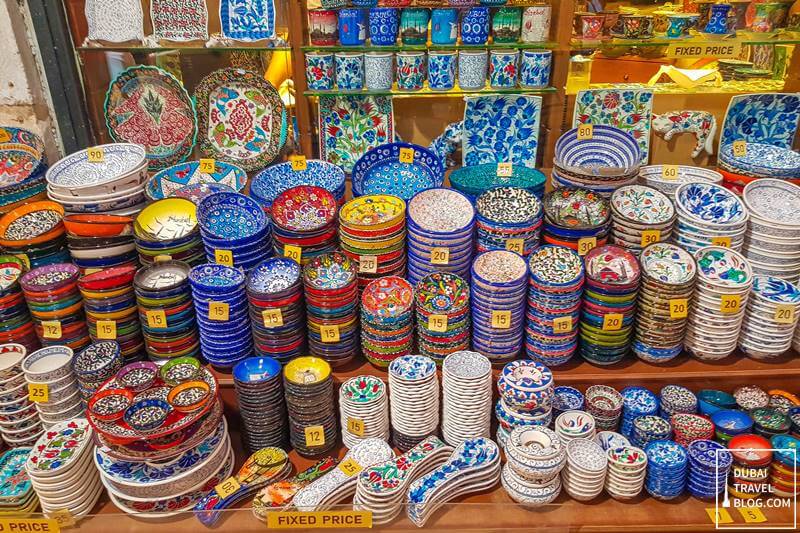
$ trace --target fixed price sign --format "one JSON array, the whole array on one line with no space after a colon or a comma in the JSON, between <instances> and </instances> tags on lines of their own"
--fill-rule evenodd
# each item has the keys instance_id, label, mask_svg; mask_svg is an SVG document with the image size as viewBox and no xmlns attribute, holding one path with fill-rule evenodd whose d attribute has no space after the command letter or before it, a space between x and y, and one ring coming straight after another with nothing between
<instances>
[{"instance_id":1,"label":"fixed price sign","mask_svg":"<svg viewBox=\"0 0 800 533\"><path fill-rule=\"evenodd\" d=\"M739 58L742 48L742 41L726 41L702 43L673 43L668 46L666 56L670 58L703 58L707 57L720 58Z\"/></svg>"}]
</instances>

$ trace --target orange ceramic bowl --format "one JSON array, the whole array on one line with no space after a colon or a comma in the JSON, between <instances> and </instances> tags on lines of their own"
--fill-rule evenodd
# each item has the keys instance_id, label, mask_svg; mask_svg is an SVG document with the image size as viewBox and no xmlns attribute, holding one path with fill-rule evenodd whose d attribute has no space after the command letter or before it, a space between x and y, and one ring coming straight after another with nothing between
<instances>
[{"instance_id":1,"label":"orange ceramic bowl","mask_svg":"<svg viewBox=\"0 0 800 533\"><path fill-rule=\"evenodd\" d=\"M181 383L173 387L169 392L167 398L168 403L176 410L180 412L187 413L196 411L204 406L210 399L210 385L204 381L195 380Z\"/></svg>"},{"instance_id":2,"label":"orange ceramic bowl","mask_svg":"<svg viewBox=\"0 0 800 533\"><path fill-rule=\"evenodd\" d=\"M122 235L131 235L133 232L133 218L127 216L100 214L71 214L64 217L64 224L69 234L74 236L87 237L110 237Z\"/></svg>"},{"instance_id":3,"label":"orange ceramic bowl","mask_svg":"<svg viewBox=\"0 0 800 533\"><path fill-rule=\"evenodd\" d=\"M48 200L43 200L23 205L8 212L0 218L0 236L4 236L8 228L13 222L30 213L38 211L55 211L63 218L65 212L62 205ZM11 247L30 246L47 242L55 238L64 233L64 226L59 223L55 227L48 231L31 239L23 240L16 240L0 239L0 245Z\"/></svg>"}]
</instances>

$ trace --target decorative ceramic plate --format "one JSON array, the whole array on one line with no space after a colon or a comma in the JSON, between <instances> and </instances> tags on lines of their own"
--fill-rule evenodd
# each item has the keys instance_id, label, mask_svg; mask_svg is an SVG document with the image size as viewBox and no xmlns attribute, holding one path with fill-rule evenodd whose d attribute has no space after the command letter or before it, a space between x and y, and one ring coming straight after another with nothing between
<instances>
[{"instance_id":1,"label":"decorative ceramic plate","mask_svg":"<svg viewBox=\"0 0 800 533\"><path fill-rule=\"evenodd\" d=\"M341 96L319 96L319 136L320 158L341 167L347 173L352 172L354 164L371 149L393 141L395 136L394 130L393 99L387 96L355 95L345 95Z\"/></svg>"},{"instance_id":2,"label":"decorative ceramic plate","mask_svg":"<svg viewBox=\"0 0 800 533\"><path fill-rule=\"evenodd\" d=\"M315 258L304 267L304 282L307 287L318 290L331 290L340 289L346 287L352 283L357 279L357 265L347 256L338 252L334 252L325 254Z\"/></svg>"},{"instance_id":3,"label":"decorative ceramic plate","mask_svg":"<svg viewBox=\"0 0 800 533\"><path fill-rule=\"evenodd\" d=\"M197 206L185 199L179 198L168 198L163 200L159 200L147 206L136 218L134 227L137 237L144 237L148 240L163 241L176 239L184 237L196 229L197 225Z\"/></svg>"},{"instance_id":4,"label":"decorative ceramic plate","mask_svg":"<svg viewBox=\"0 0 800 533\"><path fill-rule=\"evenodd\" d=\"M795 304L800 303L800 289L794 285L784 280L768 276L755 275L753 279L753 292L758 295L772 302Z\"/></svg>"},{"instance_id":5,"label":"decorative ceramic plate","mask_svg":"<svg viewBox=\"0 0 800 533\"><path fill-rule=\"evenodd\" d=\"M672 441L664 440L661 440L648 443L645 449L650 465L666 468L677 467L683 467L688 461L688 457L684 447Z\"/></svg>"},{"instance_id":6,"label":"decorative ceramic plate","mask_svg":"<svg viewBox=\"0 0 800 533\"><path fill-rule=\"evenodd\" d=\"M85 13L88 29L88 39L92 40L112 42L141 41L144 36L143 14L142 5L139 0L87 0L85 6Z\"/></svg>"},{"instance_id":7,"label":"decorative ceramic plate","mask_svg":"<svg viewBox=\"0 0 800 533\"><path fill-rule=\"evenodd\" d=\"M369 314L381 318L391 318L406 313L411 309L414 299L414 291L411 285L404 279L396 276L386 276L373 281L366 286L361 296L361 310Z\"/></svg>"},{"instance_id":8,"label":"decorative ceramic plate","mask_svg":"<svg viewBox=\"0 0 800 533\"><path fill-rule=\"evenodd\" d=\"M406 355L393 360L389 365L388 370L390 374L396 377L407 380L423 380L435 374L436 370L436 363L428 357L420 355Z\"/></svg>"},{"instance_id":9,"label":"decorative ceramic plate","mask_svg":"<svg viewBox=\"0 0 800 533\"><path fill-rule=\"evenodd\" d=\"M382 380L374 376L367 375L365 376L358 376L351 378L342 384L340 388L340 397L350 403L361 404L369 403L386 396L386 386Z\"/></svg>"},{"instance_id":10,"label":"decorative ceramic plate","mask_svg":"<svg viewBox=\"0 0 800 533\"><path fill-rule=\"evenodd\" d=\"M436 187L441 187L444 179L444 167L438 157L427 149L420 146L406 143L392 143L382 145L367 152L358 160L353 168L352 181L354 197L369 194L391 194L406 200L411 199L417 192ZM399 161L401 150L412 150L414 161L407 163Z\"/></svg>"},{"instance_id":11,"label":"decorative ceramic plate","mask_svg":"<svg viewBox=\"0 0 800 533\"><path fill-rule=\"evenodd\" d=\"M765 178L753 181L745 187L742 196L744 202L748 209L753 215L771 222L788 225L800 226L800 187L794 184L785 181Z\"/></svg>"},{"instance_id":12,"label":"decorative ceramic plate","mask_svg":"<svg viewBox=\"0 0 800 533\"><path fill-rule=\"evenodd\" d=\"M276 164L265 169L254 176L250 186L250 194L265 205L271 206L277 196L288 189L301 185L308 185L320 187L332 193L337 200L344 196L345 182L346 178L343 170L335 165L319 160L306 160L307 166L306 170L293 170L290 162Z\"/></svg>"},{"instance_id":13,"label":"decorative ceramic plate","mask_svg":"<svg viewBox=\"0 0 800 533\"><path fill-rule=\"evenodd\" d=\"M642 251L640 258L642 270L649 276L663 283L678 285L685 285L694 279L697 270L695 262L691 255L680 247L666 243L656 243L649 246Z\"/></svg>"},{"instance_id":14,"label":"decorative ceramic plate","mask_svg":"<svg viewBox=\"0 0 800 533\"><path fill-rule=\"evenodd\" d=\"M592 138L579 140L577 136L577 128L572 129L562 135L555 143L554 164L563 169L573 170L581 174L592 174L605 171L607 167L626 170L639 168L642 159L640 150L636 140L625 132L615 127L598 125L593 127ZM619 175L619 170L614 173Z\"/></svg>"},{"instance_id":15,"label":"decorative ceramic plate","mask_svg":"<svg viewBox=\"0 0 800 533\"><path fill-rule=\"evenodd\" d=\"M337 209L337 203L332 194L324 188L313 186L302 185L294 187L283 192L276 198L271 207L271 219L277 226L290 231L308 232L318 230L332 223L336 217Z\"/></svg>"},{"instance_id":16,"label":"decorative ceramic plate","mask_svg":"<svg viewBox=\"0 0 800 533\"><path fill-rule=\"evenodd\" d=\"M351 200L342 206L339 214L341 223L349 227L362 227L366 229L377 229L392 224L402 218L406 210L406 202L398 197L390 195L366 195Z\"/></svg>"},{"instance_id":17,"label":"decorative ceramic plate","mask_svg":"<svg viewBox=\"0 0 800 533\"><path fill-rule=\"evenodd\" d=\"M610 285L627 285L635 283L639 279L640 273L639 264L635 256L625 249L614 245L607 245L592 249L584 258L587 278L591 278Z\"/></svg>"},{"instance_id":18,"label":"decorative ceramic plate","mask_svg":"<svg viewBox=\"0 0 800 533\"><path fill-rule=\"evenodd\" d=\"M293 260L285 258L276 257L268 259L260 264L249 273L247 285L248 290L261 294L268 294L280 292L291 287L299 282L301 274L301 268L299 264Z\"/></svg>"},{"instance_id":19,"label":"decorative ceramic plate","mask_svg":"<svg viewBox=\"0 0 800 533\"><path fill-rule=\"evenodd\" d=\"M611 196L611 204L614 210L626 219L643 224L662 224L671 220L675 214L675 209L670 199L662 193L655 189L640 185L629 185L618 188Z\"/></svg>"},{"instance_id":20,"label":"decorative ceramic plate","mask_svg":"<svg viewBox=\"0 0 800 533\"><path fill-rule=\"evenodd\" d=\"M446 272L435 272L427 275L419 281L415 289L415 299L417 307L429 313L436 313L444 311L453 312L459 310L469 303L469 285L462 277Z\"/></svg>"},{"instance_id":21,"label":"decorative ceramic plate","mask_svg":"<svg viewBox=\"0 0 800 533\"><path fill-rule=\"evenodd\" d=\"M604 225L609 221L611 214L608 201L598 194L586 189L568 189L564 188L551 191L545 195L543 203L544 211L549 220L561 226L572 229L589 229Z\"/></svg>"},{"instance_id":22,"label":"decorative ceramic plate","mask_svg":"<svg viewBox=\"0 0 800 533\"><path fill-rule=\"evenodd\" d=\"M27 495L32 489L30 479L24 467L28 457L32 450L31 448L18 448L7 450L0 458L0 500L18 499Z\"/></svg>"},{"instance_id":23,"label":"decorative ceramic plate","mask_svg":"<svg viewBox=\"0 0 800 533\"><path fill-rule=\"evenodd\" d=\"M31 151L20 149L13 149L3 146L0 150L0 188L3 188L19 184L28 179L41 163L41 159Z\"/></svg>"},{"instance_id":24,"label":"decorative ceramic plate","mask_svg":"<svg viewBox=\"0 0 800 533\"><path fill-rule=\"evenodd\" d=\"M242 41L256 41L266 39L273 39L275 35L275 9L273 0L220 0L219 11L222 35L227 38Z\"/></svg>"},{"instance_id":25,"label":"decorative ceramic plate","mask_svg":"<svg viewBox=\"0 0 800 533\"><path fill-rule=\"evenodd\" d=\"M676 190L675 201L678 208L689 214L692 219L702 222L709 222L719 224L727 224L744 223L748 218L747 212L741 200L734 194L726 188L708 183L698 183L683 184Z\"/></svg>"},{"instance_id":26,"label":"decorative ceramic plate","mask_svg":"<svg viewBox=\"0 0 800 533\"><path fill-rule=\"evenodd\" d=\"M583 261L577 252L565 247L549 245L544 245L533 252L528 259L529 271L533 280L544 285L570 285L581 279L584 274Z\"/></svg>"},{"instance_id":27,"label":"decorative ceramic plate","mask_svg":"<svg viewBox=\"0 0 800 533\"><path fill-rule=\"evenodd\" d=\"M191 154L197 133L197 126L194 105L189 95L180 82L171 74L157 67L137 65L121 71L110 84L104 102L104 114L110 135L116 142L127 142L144 146L148 157L150 170L158 170L182 161Z\"/></svg>"},{"instance_id":28,"label":"decorative ceramic plate","mask_svg":"<svg viewBox=\"0 0 800 533\"><path fill-rule=\"evenodd\" d=\"M796 178L800 177L800 154L789 148L784 148L765 144L747 143L746 155L742 156L733 155L733 144L723 145L720 149L719 155L720 161L734 169L764 177L775 177Z\"/></svg>"},{"instance_id":29,"label":"decorative ceramic plate","mask_svg":"<svg viewBox=\"0 0 800 533\"><path fill-rule=\"evenodd\" d=\"M153 34L156 39L182 42L187 41L200 40L204 41L208 39L208 13L205 0L152 0L150 7L150 16L153 27Z\"/></svg>"},{"instance_id":30,"label":"decorative ceramic plate","mask_svg":"<svg viewBox=\"0 0 800 533\"><path fill-rule=\"evenodd\" d=\"M285 378L295 384L306 385L311 385L322 382L330 377L331 373L331 367L326 361L320 358L306 356L293 359L283 367L283 373Z\"/></svg>"},{"instance_id":31,"label":"decorative ceramic plate","mask_svg":"<svg viewBox=\"0 0 800 533\"><path fill-rule=\"evenodd\" d=\"M500 163L507 162L532 168L536 167L542 98L538 96L510 95L467 96L464 114L462 141L462 166L470 166L488 163Z\"/></svg>"},{"instance_id":32,"label":"decorative ceramic plate","mask_svg":"<svg viewBox=\"0 0 800 533\"><path fill-rule=\"evenodd\" d=\"M247 174L240 168L232 164L219 161L215 162L213 174L200 171L200 161L190 161L172 166L154 174L147 183L146 192L150 199L157 200L172 196L179 190L189 185L208 184L221 184L227 186L236 192L240 192L245 186L247 182Z\"/></svg>"},{"instance_id":33,"label":"decorative ceramic plate","mask_svg":"<svg viewBox=\"0 0 800 533\"><path fill-rule=\"evenodd\" d=\"M760 94L738 95L731 97L723 122L719 142L719 148L732 144L735 140L744 140L750 143L760 143L789 149L792 147L800 118L800 96L796 93L762 93Z\"/></svg>"},{"instance_id":34,"label":"decorative ceramic plate","mask_svg":"<svg viewBox=\"0 0 800 533\"><path fill-rule=\"evenodd\" d=\"M143 146L127 143L100 145L104 153L103 162L89 162L86 148L61 159L48 169L46 179L49 184L66 188L80 188L112 182L135 171L142 166L146 159L146 153Z\"/></svg>"},{"instance_id":35,"label":"decorative ceramic plate","mask_svg":"<svg viewBox=\"0 0 800 533\"><path fill-rule=\"evenodd\" d=\"M728 248L712 246L701 249L694 255L700 275L715 285L734 287L742 286L751 283L753 276L751 268L744 257L736 251Z\"/></svg>"},{"instance_id":36,"label":"decorative ceramic plate","mask_svg":"<svg viewBox=\"0 0 800 533\"><path fill-rule=\"evenodd\" d=\"M203 199L197 207L198 222L203 230L217 238L226 239L237 239L249 237L258 234L268 223L267 218L259 204L251 198L238 193L227 193L223 192L211 195Z\"/></svg>"},{"instance_id":37,"label":"decorative ceramic plate","mask_svg":"<svg viewBox=\"0 0 800 533\"><path fill-rule=\"evenodd\" d=\"M194 96L198 116L200 147L202 153L215 159L233 163L248 171L260 170L276 158L285 141L286 131L286 120L284 104L275 88L257 73L239 69L228 68L216 71L205 77L196 88Z\"/></svg>"},{"instance_id":38,"label":"decorative ceramic plate","mask_svg":"<svg viewBox=\"0 0 800 533\"><path fill-rule=\"evenodd\" d=\"M504 387L531 392L543 390L551 386L553 381L553 375L549 368L536 361L530 360L518 360L506 364L501 371L501 376L503 380L503 385L498 383L498 387Z\"/></svg>"},{"instance_id":39,"label":"decorative ceramic plate","mask_svg":"<svg viewBox=\"0 0 800 533\"><path fill-rule=\"evenodd\" d=\"M54 475L63 470L68 468L75 463L77 457L81 456L87 448L93 445L92 437L93 432L87 420L82 418L57 423L46 430L33 447L33 450L26 461L26 468L28 472L32 472L36 475Z\"/></svg>"}]
</instances>

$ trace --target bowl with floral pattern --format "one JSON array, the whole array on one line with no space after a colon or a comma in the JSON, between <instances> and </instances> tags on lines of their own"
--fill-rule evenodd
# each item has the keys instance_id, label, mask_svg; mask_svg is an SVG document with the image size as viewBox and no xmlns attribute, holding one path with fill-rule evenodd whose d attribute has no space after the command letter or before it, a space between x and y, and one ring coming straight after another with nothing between
<instances>
[{"instance_id":1,"label":"bowl with floral pattern","mask_svg":"<svg viewBox=\"0 0 800 533\"><path fill-rule=\"evenodd\" d=\"M109 422L122 418L126 411L133 401L134 396L133 392L127 389L113 388L97 392L88 402L88 410L96 419Z\"/></svg>"},{"instance_id":2,"label":"bowl with floral pattern","mask_svg":"<svg viewBox=\"0 0 800 533\"><path fill-rule=\"evenodd\" d=\"M50 382L66 376L71 372L71 363L74 353L72 349L67 346L49 346L33 352L27 355L22 363L22 369L28 380L36 382Z\"/></svg>"},{"instance_id":3,"label":"bowl with floral pattern","mask_svg":"<svg viewBox=\"0 0 800 533\"><path fill-rule=\"evenodd\" d=\"M167 398L168 403L177 411L184 413L190 413L202 408L210 399L210 387L206 382L198 380L182 382L174 387L169 391Z\"/></svg>"},{"instance_id":4,"label":"bowl with floral pattern","mask_svg":"<svg viewBox=\"0 0 800 533\"><path fill-rule=\"evenodd\" d=\"M136 431L148 431L162 426L165 422L173 409L168 402L155 398L148 398L142 400L136 401L127 408L123 416L124 422L131 428Z\"/></svg>"},{"instance_id":5,"label":"bowl with floral pattern","mask_svg":"<svg viewBox=\"0 0 800 533\"><path fill-rule=\"evenodd\" d=\"M706 182L684 183L675 191L675 202L677 209L683 213L694 225L718 227L737 227L745 224L748 218L747 209L741 199L724 187Z\"/></svg>"},{"instance_id":6,"label":"bowl with floral pattern","mask_svg":"<svg viewBox=\"0 0 800 533\"><path fill-rule=\"evenodd\" d=\"M140 361L131 363L123 367L116 375L116 381L124 387L134 392L140 392L149 388L155 381L159 370L157 364L147 361Z\"/></svg>"}]
</instances>

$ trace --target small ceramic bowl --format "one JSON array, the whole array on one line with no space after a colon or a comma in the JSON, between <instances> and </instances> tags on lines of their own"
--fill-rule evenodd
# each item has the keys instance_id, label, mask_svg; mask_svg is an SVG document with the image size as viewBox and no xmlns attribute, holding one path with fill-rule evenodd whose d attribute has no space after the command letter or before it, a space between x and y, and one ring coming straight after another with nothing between
<instances>
[{"instance_id":1,"label":"small ceramic bowl","mask_svg":"<svg viewBox=\"0 0 800 533\"><path fill-rule=\"evenodd\" d=\"M187 413L193 412L202 408L210 399L210 386L204 381L195 380L181 383L173 387L168 394L167 399L168 403L176 410L180 412Z\"/></svg>"},{"instance_id":2,"label":"small ceramic bowl","mask_svg":"<svg viewBox=\"0 0 800 533\"><path fill-rule=\"evenodd\" d=\"M162 380L169 385L174 386L184 382L194 380L200 372L201 365L197 359L192 357L177 357L168 361L160 367L159 373Z\"/></svg>"},{"instance_id":3,"label":"small ceramic bowl","mask_svg":"<svg viewBox=\"0 0 800 533\"><path fill-rule=\"evenodd\" d=\"M140 392L148 388L153 384L158 374L158 367L155 363L149 362L134 362L125 366L117 373L116 378L117 382L123 386L135 392Z\"/></svg>"},{"instance_id":4,"label":"small ceramic bowl","mask_svg":"<svg viewBox=\"0 0 800 533\"><path fill-rule=\"evenodd\" d=\"M74 353L72 349L66 346L49 346L33 352L28 355L22 362L22 369L29 381L40 382L51 382L68 375L71 371L71 363Z\"/></svg>"},{"instance_id":5,"label":"small ceramic bowl","mask_svg":"<svg viewBox=\"0 0 800 533\"><path fill-rule=\"evenodd\" d=\"M122 418L132 402L134 397L133 392L127 389L106 389L95 394L88 402L88 408L91 414L100 421L113 421Z\"/></svg>"},{"instance_id":6,"label":"small ceramic bowl","mask_svg":"<svg viewBox=\"0 0 800 533\"><path fill-rule=\"evenodd\" d=\"M146 431L157 428L163 424L173 409L168 403L158 399L146 399L139 401L128 407L123 416L124 420L132 429L140 431Z\"/></svg>"}]
</instances>

